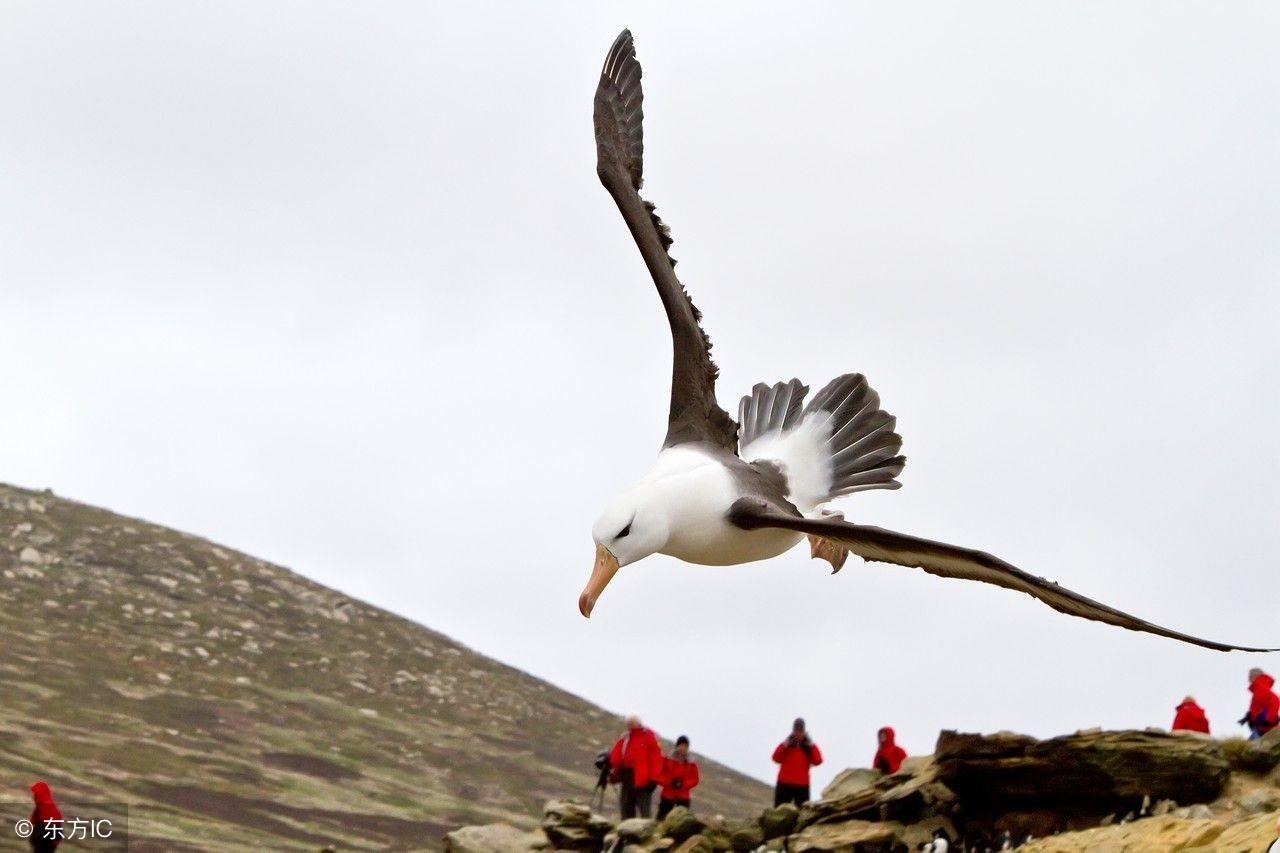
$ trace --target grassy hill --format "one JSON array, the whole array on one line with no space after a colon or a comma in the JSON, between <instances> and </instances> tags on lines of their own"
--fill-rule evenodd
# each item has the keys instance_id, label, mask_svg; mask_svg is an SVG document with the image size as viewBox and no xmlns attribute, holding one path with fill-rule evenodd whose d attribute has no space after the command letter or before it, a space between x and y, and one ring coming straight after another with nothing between
<instances>
[{"instance_id":1,"label":"grassy hill","mask_svg":"<svg viewBox=\"0 0 1280 853\"><path fill-rule=\"evenodd\" d=\"M251 849L436 849L442 833L457 826L501 820L527 826L547 798L590 791L594 751L617 736L618 716L473 651L427 628L341 595L289 571L199 538L48 494L0 485L0 771L7 821L34 778L45 778L62 801L128 802L132 850ZM764 785L706 760L699 804L709 811L750 814L768 799Z\"/></svg>"}]
</instances>

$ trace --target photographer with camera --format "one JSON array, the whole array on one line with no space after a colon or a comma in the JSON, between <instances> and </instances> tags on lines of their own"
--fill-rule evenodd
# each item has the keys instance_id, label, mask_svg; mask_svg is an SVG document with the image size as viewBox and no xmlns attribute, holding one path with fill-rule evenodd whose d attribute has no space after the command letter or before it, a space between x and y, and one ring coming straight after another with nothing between
<instances>
[{"instance_id":1,"label":"photographer with camera","mask_svg":"<svg viewBox=\"0 0 1280 853\"><path fill-rule=\"evenodd\" d=\"M621 816L623 820L638 816L647 818L651 816L651 799L658 780L661 776L663 756L656 736L653 731L643 726L637 716L629 715L625 720L627 731L614 745L609 755L610 781L620 784L620 800Z\"/></svg>"},{"instance_id":2,"label":"photographer with camera","mask_svg":"<svg viewBox=\"0 0 1280 853\"><path fill-rule=\"evenodd\" d=\"M807 734L805 722L801 717L794 721L791 735L776 748L772 760L780 765L775 792L775 807L784 803L793 803L799 807L810 799L810 768L821 764L823 759L820 750Z\"/></svg>"},{"instance_id":3,"label":"photographer with camera","mask_svg":"<svg viewBox=\"0 0 1280 853\"><path fill-rule=\"evenodd\" d=\"M691 791L700 781L698 764L689 760L689 740L687 736L682 735L677 738L671 756L663 759L662 772L659 780L662 786L657 817L661 821L676 805L691 809Z\"/></svg>"}]
</instances>

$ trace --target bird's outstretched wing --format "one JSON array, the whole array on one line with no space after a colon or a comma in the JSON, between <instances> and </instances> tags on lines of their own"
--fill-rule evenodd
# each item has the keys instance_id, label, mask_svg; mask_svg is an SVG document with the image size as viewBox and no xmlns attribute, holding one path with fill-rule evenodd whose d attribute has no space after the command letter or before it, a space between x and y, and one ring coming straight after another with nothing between
<instances>
[{"instance_id":1,"label":"bird's outstretched wing","mask_svg":"<svg viewBox=\"0 0 1280 853\"><path fill-rule=\"evenodd\" d=\"M674 272L674 263L667 251L672 241L668 229L656 215L654 205L639 197L643 168L643 149L641 68L637 60L631 33L625 29L614 42L605 60L593 106L599 178L617 204L654 281L670 324L673 340L673 364L669 424L664 447L690 442L708 441L737 452L737 425L717 403L714 386L719 371L710 356L710 341L700 325L701 316Z\"/></svg>"},{"instance_id":2,"label":"bird's outstretched wing","mask_svg":"<svg viewBox=\"0 0 1280 853\"><path fill-rule=\"evenodd\" d=\"M756 499L744 498L734 504L729 519L743 529L778 528L797 531L838 543L865 560L918 568L936 576L979 581L1026 593L1062 613L1161 636L1219 651L1269 652L1278 650L1238 646L1202 639L1154 624L1091 599L1024 571L988 553L920 538L872 526L857 525L836 517L812 519L790 516L771 509Z\"/></svg>"}]
</instances>

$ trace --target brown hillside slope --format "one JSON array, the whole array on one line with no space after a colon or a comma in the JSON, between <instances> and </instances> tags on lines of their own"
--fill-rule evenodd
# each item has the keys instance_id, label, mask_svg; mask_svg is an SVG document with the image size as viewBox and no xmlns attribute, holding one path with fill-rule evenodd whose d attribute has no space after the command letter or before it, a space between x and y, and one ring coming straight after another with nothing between
<instances>
[{"instance_id":1,"label":"brown hillside slope","mask_svg":"<svg viewBox=\"0 0 1280 853\"><path fill-rule=\"evenodd\" d=\"M315 849L332 842L342 849L438 849L442 833L458 825L501 820L528 826L548 797L591 790L593 752L616 737L617 716L418 625L356 601L281 568L192 536L42 493L0 485L0 691L0 778L5 820L16 818L31 780L46 778L62 800L129 802L133 849ZM709 809L737 814L756 810L769 794L762 784L707 761L699 800Z\"/></svg>"}]
</instances>

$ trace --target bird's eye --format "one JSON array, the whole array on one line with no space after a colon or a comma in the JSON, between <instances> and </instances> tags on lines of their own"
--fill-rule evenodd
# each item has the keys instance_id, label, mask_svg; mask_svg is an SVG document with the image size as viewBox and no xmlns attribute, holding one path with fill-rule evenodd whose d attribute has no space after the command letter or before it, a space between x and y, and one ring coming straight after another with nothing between
<instances>
[{"instance_id":1,"label":"bird's eye","mask_svg":"<svg viewBox=\"0 0 1280 853\"><path fill-rule=\"evenodd\" d=\"M620 539L626 537L630 533L632 524L630 521L616 536L615 539Z\"/></svg>"}]
</instances>

